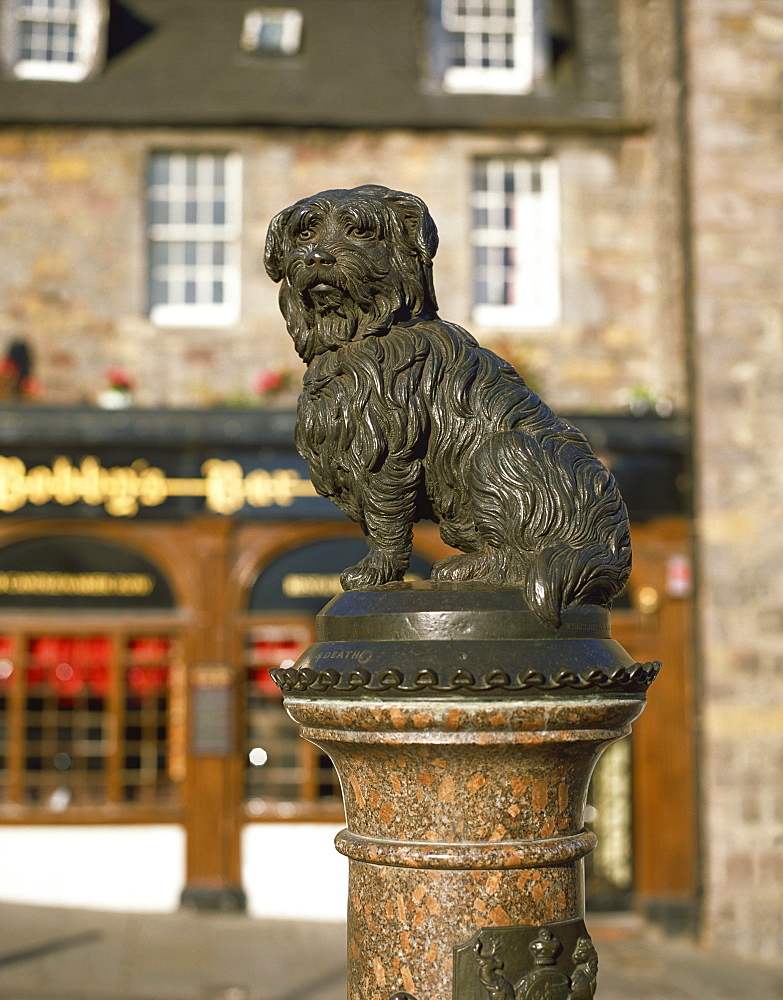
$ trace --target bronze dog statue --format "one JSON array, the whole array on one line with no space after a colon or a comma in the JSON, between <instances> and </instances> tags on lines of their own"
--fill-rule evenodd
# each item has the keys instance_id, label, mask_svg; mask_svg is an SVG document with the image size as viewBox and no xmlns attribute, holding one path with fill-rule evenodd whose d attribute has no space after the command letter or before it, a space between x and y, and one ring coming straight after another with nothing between
<instances>
[{"instance_id":1,"label":"bronze dog statue","mask_svg":"<svg viewBox=\"0 0 783 1000\"><path fill-rule=\"evenodd\" d=\"M437 230L425 204L416 196L368 184L351 190L330 190L302 200L278 214L269 226L265 258L267 273L281 283L280 306L299 355L308 364L297 412L296 444L309 466L314 487L364 528L369 554L341 575L345 590L371 587L402 579L410 561L413 524L422 517L437 521L444 541L462 552L435 563L430 577L436 581L476 581L523 587L530 605L542 621L557 628L562 609L588 604L609 605L629 577L631 556L627 514L612 474L598 461L581 432L552 413L510 365L477 343L467 331L438 317L431 264L438 245Z\"/></svg>"}]
</instances>

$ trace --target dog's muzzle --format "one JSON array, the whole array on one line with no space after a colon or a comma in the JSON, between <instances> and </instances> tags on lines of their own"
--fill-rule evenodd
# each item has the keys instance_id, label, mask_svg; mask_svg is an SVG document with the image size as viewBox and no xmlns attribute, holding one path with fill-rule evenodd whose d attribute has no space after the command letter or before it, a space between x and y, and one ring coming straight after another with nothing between
<instances>
[{"instance_id":1,"label":"dog's muzzle","mask_svg":"<svg viewBox=\"0 0 783 1000\"><path fill-rule=\"evenodd\" d=\"M334 308L342 299L344 294L336 274L337 257L325 248L316 246L301 257L301 268L297 282L302 292L316 308Z\"/></svg>"}]
</instances>

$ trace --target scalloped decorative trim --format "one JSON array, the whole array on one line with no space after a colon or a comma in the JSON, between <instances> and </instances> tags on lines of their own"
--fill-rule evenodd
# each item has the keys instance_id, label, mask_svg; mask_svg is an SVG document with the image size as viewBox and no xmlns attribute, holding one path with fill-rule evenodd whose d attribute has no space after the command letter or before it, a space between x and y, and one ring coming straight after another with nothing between
<instances>
[{"instance_id":1,"label":"scalloped decorative trim","mask_svg":"<svg viewBox=\"0 0 783 1000\"><path fill-rule=\"evenodd\" d=\"M497 668L484 673L459 669L440 675L436 671L427 669L420 671L412 678L407 678L401 671L393 669L373 672L360 668L341 673L333 669L318 671L307 668L278 668L270 671L270 675L284 693L306 692L343 694L368 693L386 694L392 692L403 695L428 693L435 694L459 694L463 693L500 694L530 691L550 692L568 689L580 691L595 690L630 693L645 692L662 668L659 660L608 669L594 667L578 672L563 668L549 675L530 669L511 674Z\"/></svg>"}]
</instances>

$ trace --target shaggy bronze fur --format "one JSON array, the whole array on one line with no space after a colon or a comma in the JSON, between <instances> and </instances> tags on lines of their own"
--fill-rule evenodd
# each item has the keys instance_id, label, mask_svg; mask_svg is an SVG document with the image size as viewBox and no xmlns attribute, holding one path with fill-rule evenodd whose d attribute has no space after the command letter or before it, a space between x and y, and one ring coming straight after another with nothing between
<instances>
[{"instance_id":1,"label":"shaggy bronze fur","mask_svg":"<svg viewBox=\"0 0 783 1000\"><path fill-rule=\"evenodd\" d=\"M463 552L435 563L433 581L480 581L521 587L541 620L557 627L562 609L592 603L606 606L622 588L631 569L627 513L612 475L595 457L581 432L552 413L510 365L482 347L464 329L438 318L431 263L438 244L437 229L424 203L417 197L376 185L325 191L285 209L270 223L264 263L272 280L281 281L280 304L297 351L308 366L298 407L296 442L308 465L317 492L331 499L365 530L369 549L367 556L341 576L344 589L366 588L402 579L410 560L413 523L424 517L438 522L443 540Z\"/></svg>"}]
</instances>

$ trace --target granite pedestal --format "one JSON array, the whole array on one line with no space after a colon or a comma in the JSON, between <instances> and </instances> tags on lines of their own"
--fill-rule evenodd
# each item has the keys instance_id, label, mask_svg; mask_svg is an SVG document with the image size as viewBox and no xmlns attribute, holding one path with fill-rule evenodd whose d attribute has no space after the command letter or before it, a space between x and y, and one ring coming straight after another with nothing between
<instances>
[{"instance_id":1,"label":"granite pedestal","mask_svg":"<svg viewBox=\"0 0 783 1000\"><path fill-rule=\"evenodd\" d=\"M341 779L348 827L337 836L336 848L350 859L348 914L349 1000L386 1000L401 992L422 1000L528 1000L539 996L577 1000L594 996L597 961L584 925L584 859L597 842L583 821L589 778L602 750L625 735L644 707L645 692L660 665L636 663L609 635L609 612L593 605L565 612L559 629L543 625L527 606L520 590L471 584L398 584L339 595L318 615L317 640L292 668L275 672L289 713L300 724L302 735L329 754Z\"/></svg>"}]
</instances>

